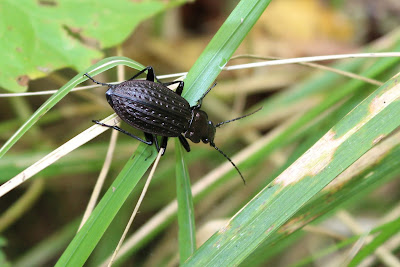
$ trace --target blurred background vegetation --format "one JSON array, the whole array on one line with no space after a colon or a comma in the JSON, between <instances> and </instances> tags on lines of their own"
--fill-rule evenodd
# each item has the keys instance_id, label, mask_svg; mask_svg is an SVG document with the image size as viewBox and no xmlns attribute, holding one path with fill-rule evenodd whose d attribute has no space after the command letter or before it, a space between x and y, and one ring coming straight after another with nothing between
<instances>
[{"instance_id":1,"label":"blurred background vegetation","mask_svg":"<svg viewBox=\"0 0 400 267\"><path fill-rule=\"evenodd\" d=\"M128 6L121 0L112 5L102 1L88 1L84 4L65 1L22 1L18 5L11 0L0 3L2 38L0 45L0 79L1 93L58 89L78 73L104 57L122 55L154 68L157 75L188 71L216 32L238 2L230 0L164 1L133 1ZM38 266L50 266L54 264L73 235L79 218L83 213L106 154L110 131L75 151L39 173L31 180L0 199L1 261L24 265L27 261ZM380 48L377 40L390 34L400 26L400 2L392 0L373 1L282 0L273 1L240 46L235 55L247 54L287 58L363 52L366 46ZM91 119L102 119L112 112L104 96L104 87L69 94L39 121L0 161L0 181L5 182L53 150L92 125ZM255 106L311 77L317 71L309 67L297 65L271 67L222 72L217 80L218 84L204 101L203 106L213 121L218 122L244 113L247 108ZM253 177L244 188L237 176L229 180L229 186L212 192L195 206L196 225L203 230L198 235L199 242L206 239L240 208L267 184L266 176L274 177L289 162L292 154L303 141L314 142L304 138L275 152L261 164L246 172L245 176ZM260 118L247 124L230 125L218 130L216 142L228 155L232 155L264 133L270 132L284 120L315 105L319 100L317 95L287 107L283 106L269 117ZM325 220L317 229L307 229L304 235L268 260L268 264L286 266L295 263L319 249L337 242L350 235L350 231L341 220L346 214ZM175 197L174 152L171 144L157 169L155 178L133 226L133 232ZM173 221L166 229L141 246L124 264L130 265L156 266L176 263L177 241L177 223ZM348 207L363 225L372 225L383 216L383 212L398 202L399 181L394 177ZM0 98L0 142L4 143L37 108L47 100L48 96ZM97 266L113 249L132 209L140 189L136 189L87 263L91 266ZM186 154L193 183L226 160L208 146L191 144L193 152ZM138 144L128 137L120 135L105 189L124 165ZM108 82L118 81L115 69L97 76L97 80ZM252 62L248 57L233 60L228 65ZM325 266L332 258L323 258L313 262ZM125 78L130 77L137 71L127 68ZM254 264L264 264L264 257ZM40 260L33 261L35 254Z\"/></svg>"}]
</instances>

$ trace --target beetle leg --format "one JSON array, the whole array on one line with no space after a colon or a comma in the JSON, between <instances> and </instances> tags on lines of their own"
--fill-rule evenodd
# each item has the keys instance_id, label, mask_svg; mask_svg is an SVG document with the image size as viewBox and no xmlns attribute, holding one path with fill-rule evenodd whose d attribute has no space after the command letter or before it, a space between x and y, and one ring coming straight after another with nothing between
<instances>
[{"instance_id":1,"label":"beetle leg","mask_svg":"<svg viewBox=\"0 0 400 267\"><path fill-rule=\"evenodd\" d=\"M177 90L176 88L176 93L181 96L181 95L183 91L184 86L184 82L182 81L180 81Z\"/></svg>"},{"instance_id":2,"label":"beetle leg","mask_svg":"<svg viewBox=\"0 0 400 267\"><path fill-rule=\"evenodd\" d=\"M181 96L183 90L184 84L184 82L182 81L172 81L174 82L161 83L165 86L168 86L176 83L180 83L179 84L175 92L176 93Z\"/></svg>"},{"instance_id":3,"label":"beetle leg","mask_svg":"<svg viewBox=\"0 0 400 267\"><path fill-rule=\"evenodd\" d=\"M146 68L142 70L137 73L127 81L130 81L136 78L142 74L143 73L150 68L152 69L152 67L146 67Z\"/></svg>"},{"instance_id":4,"label":"beetle leg","mask_svg":"<svg viewBox=\"0 0 400 267\"><path fill-rule=\"evenodd\" d=\"M96 120L93 120L93 122L99 125L106 127L108 127L121 132L144 143L148 145L152 145L154 143L151 141L146 141L126 131L122 129L117 126L108 125L100 122Z\"/></svg>"},{"instance_id":5,"label":"beetle leg","mask_svg":"<svg viewBox=\"0 0 400 267\"><path fill-rule=\"evenodd\" d=\"M164 150L163 155L164 155L167 145L168 141L168 137L164 137L166 136L162 137L161 146L161 148L165 149Z\"/></svg>"},{"instance_id":6,"label":"beetle leg","mask_svg":"<svg viewBox=\"0 0 400 267\"><path fill-rule=\"evenodd\" d=\"M158 153L160 149L160 147L158 141L157 136L154 135L149 133L144 132L146 139L146 140L151 142L154 143L157 150Z\"/></svg>"},{"instance_id":7,"label":"beetle leg","mask_svg":"<svg viewBox=\"0 0 400 267\"><path fill-rule=\"evenodd\" d=\"M190 146L185 137L181 135L178 136L180 142L187 152L190 152Z\"/></svg>"},{"instance_id":8,"label":"beetle leg","mask_svg":"<svg viewBox=\"0 0 400 267\"><path fill-rule=\"evenodd\" d=\"M148 66L146 69L148 70L146 80L155 82L156 80L157 82L162 84L162 83L157 77L155 74L154 69L153 70L152 66Z\"/></svg>"},{"instance_id":9,"label":"beetle leg","mask_svg":"<svg viewBox=\"0 0 400 267\"><path fill-rule=\"evenodd\" d=\"M155 82L153 81L157 80L160 84L161 83L155 75L154 70L151 66L149 66L145 69L147 69L147 73L146 80L151 81Z\"/></svg>"},{"instance_id":10,"label":"beetle leg","mask_svg":"<svg viewBox=\"0 0 400 267\"><path fill-rule=\"evenodd\" d=\"M137 73L127 81L130 81L136 78L142 74L146 71L148 71L147 76L147 80L154 81L154 71L152 67L150 66L147 67Z\"/></svg>"},{"instance_id":11,"label":"beetle leg","mask_svg":"<svg viewBox=\"0 0 400 267\"><path fill-rule=\"evenodd\" d=\"M154 72L154 68L153 70L152 66L147 66L146 68L140 71L131 78L128 81L132 80L136 78L140 75L146 71L147 71L147 73L146 80L151 81L156 81L162 84L162 83L157 77Z\"/></svg>"}]
</instances>

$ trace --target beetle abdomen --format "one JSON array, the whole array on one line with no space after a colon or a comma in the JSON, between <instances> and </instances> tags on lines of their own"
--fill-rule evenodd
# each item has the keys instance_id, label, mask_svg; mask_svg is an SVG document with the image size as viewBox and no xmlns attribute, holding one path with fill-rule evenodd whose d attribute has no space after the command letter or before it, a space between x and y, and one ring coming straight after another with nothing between
<instances>
[{"instance_id":1,"label":"beetle abdomen","mask_svg":"<svg viewBox=\"0 0 400 267\"><path fill-rule=\"evenodd\" d=\"M109 89L106 94L108 101L118 115L127 123L133 127L141 130L145 132L161 136L175 137L186 131L191 117L191 111L189 103L182 97L160 83L156 83L149 81L136 81L127 81Z\"/></svg>"}]
</instances>

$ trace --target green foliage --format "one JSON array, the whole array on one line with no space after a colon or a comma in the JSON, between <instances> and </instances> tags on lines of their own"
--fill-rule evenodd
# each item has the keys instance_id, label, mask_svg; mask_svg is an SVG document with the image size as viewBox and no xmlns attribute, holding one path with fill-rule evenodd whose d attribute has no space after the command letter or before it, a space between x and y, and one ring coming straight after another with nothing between
<instances>
[{"instance_id":1,"label":"green foliage","mask_svg":"<svg viewBox=\"0 0 400 267\"><path fill-rule=\"evenodd\" d=\"M169 8L176 6L185 2L184 0L166 1L157 0L147 1L136 1L122 0L110 1L104 0L100 1L94 0L80 1L74 0L42 1L23 0L19 1L5 0L0 3L0 8L2 16L0 20L0 35L3 40L0 45L0 86L10 91L18 92L27 90L28 80L46 76L51 72L59 69L68 67L80 72L104 55L99 49L111 47L121 43L131 34L139 23ZM88 43L96 42L95 46L89 46Z\"/></svg>"}]
</instances>

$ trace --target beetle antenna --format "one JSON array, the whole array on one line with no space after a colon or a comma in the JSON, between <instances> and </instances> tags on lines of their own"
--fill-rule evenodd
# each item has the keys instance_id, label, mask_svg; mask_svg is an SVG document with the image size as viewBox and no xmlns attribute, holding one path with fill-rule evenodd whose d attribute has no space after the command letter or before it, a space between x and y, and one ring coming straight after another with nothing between
<instances>
[{"instance_id":1,"label":"beetle antenna","mask_svg":"<svg viewBox=\"0 0 400 267\"><path fill-rule=\"evenodd\" d=\"M114 86L112 84L102 83L97 81L93 78L87 73L86 73L83 75L87 77L95 83L101 85L110 87Z\"/></svg>"},{"instance_id":2,"label":"beetle antenna","mask_svg":"<svg viewBox=\"0 0 400 267\"><path fill-rule=\"evenodd\" d=\"M244 118L254 114L255 113L261 110L262 108L261 106L260 108L256 110L251 113L244 115L240 117L229 120L222 122L221 122L215 125L217 126L214 127L219 127L224 124L228 123Z\"/></svg>"},{"instance_id":3,"label":"beetle antenna","mask_svg":"<svg viewBox=\"0 0 400 267\"><path fill-rule=\"evenodd\" d=\"M237 171L241 177L241 180L242 178L244 184L246 184L246 182L242 174L238 168L230 158L221 150L218 147L217 148L213 142L210 142L210 146L212 146L214 148L220 153L228 160L230 161L230 162Z\"/></svg>"}]
</instances>

